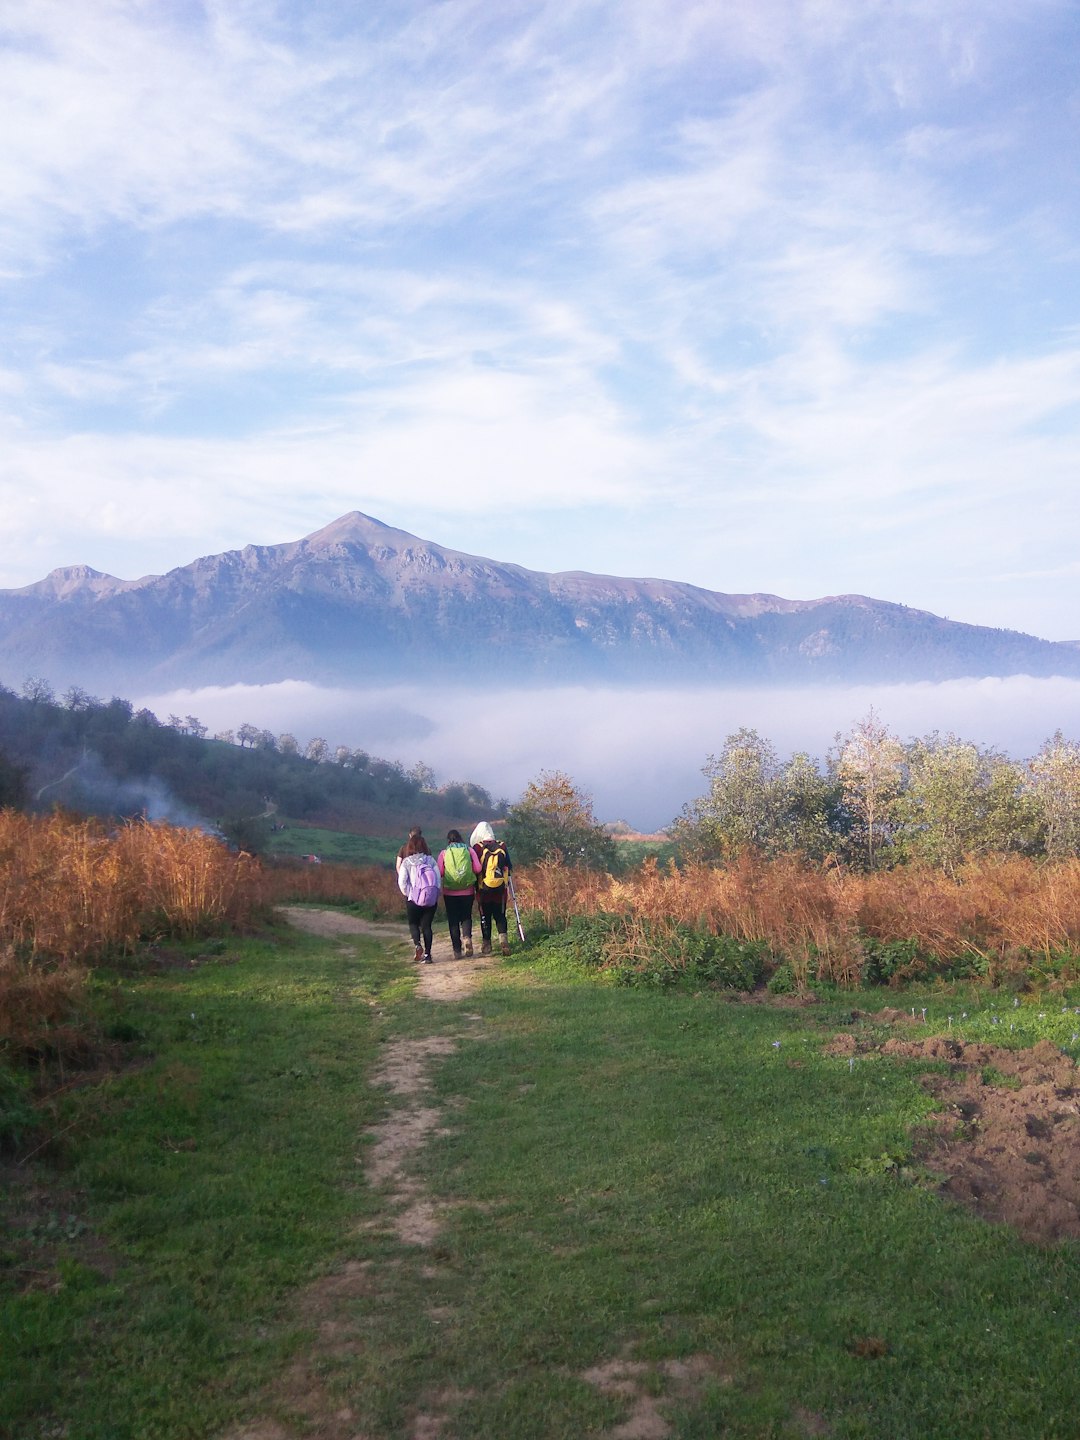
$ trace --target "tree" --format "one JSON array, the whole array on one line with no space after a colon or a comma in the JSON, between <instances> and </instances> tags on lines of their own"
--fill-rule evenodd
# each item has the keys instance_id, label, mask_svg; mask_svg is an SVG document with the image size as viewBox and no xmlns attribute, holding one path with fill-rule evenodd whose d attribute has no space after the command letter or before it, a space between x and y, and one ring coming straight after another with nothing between
<instances>
[{"instance_id":1,"label":"tree","mask_svg":"<svg viewBox=\"0 0 1080 1440\"><path fill-rule=\"evenodd\" d=\"M66 709L73 712L86 711L102 703L80 686L72 685L64 692L61 702Z\"/></svg>"},{"instance_id":2,"label":"tree","mask_svg":"<svg viewBox=\"0 0 1080 1440\"><path fill-rule=\"evenodd\" d=\"M249 746L254 747L259 737L260 731L255 725L249 722L244 722L238 728L236 732L238 744L242 749Z\"/></svg>"},{"instance_id":3,"label":"tree","mask_svg":"<svg viewBox=\"0 0 1080 1440\"><path fill-rule=\"evenodd\" d=\"M1001 753L949 735L941 737L936 733L911 743L907 749L907 783L894 808L897 842L905 854L953 874L966 857L1011 851L1031 851L1038 831L1038 809L1031 796L1024 794L1024 773Z\"/></svg>"},{"instance_id":4,"label":"tree","mask_svg":"<svg viewBox=\"0 0 1080 1440\"><path fill-rule=\"evenodd\" d=\"M305 749L305 757L309 760L318 763L325 763L329 757L329 744L323 737L315 737L310 739Z\"/></svg>"},{"instance_id":5,"label":"tree","mask_svg":"<svg viewBox=\"0 0 1080 1440\"><path fill-rule=\"evenodd\" d=\"M420 790L431 792L435 790L437 782L436 773L430 765L418 761L406 772L409 778L416 786Z\"/></svg>"},{"instance_id":6,"label":"tree","mask_svg":"<svg viewBox=\"0 0 1080 1440\"><path fill-rule=\"evenodd\" d=\"M560 771L541 771L538 777L530 782L518 803L509 810L505 834L513 859L522 863L559 856L569 864L594 869L612 870L616 861L615 843L594 818L592 797L577 787L569 776Z\"/></svg>"},{"instance_id":7,"label":"tree","mask_svg":"<svg viewBox=\"0 0 1080 1440\"><path fill-rule=\"evenodd\" d=\"M871 708L865 718L857 723L846 737L838 735L835 773L841 786L844 802L854 822L852 838L862 851L869 870L875 869L881 853L891 837L893 813L903 782L904 749L897 737L890 733Z\"/></svg>"},{"instance_id":8,"label":"tree","mask_svg":"<svg viewBox=\"0 0 1080 1440\"><path fill-rule=\"evenodd\" d=\"M22 697L35 705L53 705L55 701L54 691L48 681L40 677L28 677L24 682L21 689Z\"/></svg>"},{"instance_id":9,"label":"tree","mask_svg":"<svg viewBox=\"0 0 1080 1440\"><path fill-rule=\"evenodd\" d=\"M1038 753L1028 764L1029 790L1044 829L1044 844L1047 855L1055 859L1080 854L1080 744L1067 740L1059 729L1043 745Z\"/></svg>"},{"instance_id":10,"label":"tree","mask_svg":"<svg viewBox=\"0 0 1080 1440\"><path fill-rule=\"evenodd\" d=\"M728 736L719 756L709 756L702 772L710 783L709 793L687 806L671 829L677 841L703 853L708 858L729 859L748 847L772 851L781 825L781 771L774 747L755 730L744 727Z\"/></svg>"},{"instance_id":11,"label":"tree","mask_svg":"<svg viewBox=\"0 0 1080 1440\"><path fill-rule=\"evenodd\" d=\"M812 758L803 751L793 755L778 777L776 788L778 817L775 848L769 852L798 853L815 862L823 861L842 845L846 831L842 792L837 779L823 774Z\"/></svg>"}]
</instances>

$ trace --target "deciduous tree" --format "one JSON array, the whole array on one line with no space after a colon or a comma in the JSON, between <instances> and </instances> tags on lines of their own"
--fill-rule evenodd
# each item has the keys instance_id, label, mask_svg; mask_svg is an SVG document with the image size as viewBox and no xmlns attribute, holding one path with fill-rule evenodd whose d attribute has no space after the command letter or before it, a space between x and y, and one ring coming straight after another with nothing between
<instances>
[{"instance_id":1,"label":"deciduous tree","mask_svg":"<svg viewBox=\"0 0 1080 1440\"><path fill-rule=\"evenodd\" d=\"M559 855L569 864L595 869L612 870L616 859L615 843L594 817L592 797L578 787L564 771L541 771L527 787L520 800L509 811L505 834L513 859L524 863Z\"/></svg>"},{"instance_id":2,"label":"deciduous tree","mask_svg":"<svg viewBox=\"0 0 1080 1440\"><path fill-rule=\"evenodd\" d=\"M877 867L883 849L891 839L895 806L903 784L904 749L898 738L890 732L872 709L846 736L838 735L834 769L841 787L845 805L853 821L851 838L869 870Z\"/></svg>"}]
</instances>

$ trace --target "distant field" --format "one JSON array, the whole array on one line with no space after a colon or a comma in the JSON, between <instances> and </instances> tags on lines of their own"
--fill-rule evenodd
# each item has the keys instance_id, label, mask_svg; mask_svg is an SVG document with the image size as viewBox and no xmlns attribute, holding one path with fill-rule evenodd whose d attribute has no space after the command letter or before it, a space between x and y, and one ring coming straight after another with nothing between
<instances>
[{"instance_id":1,"label":"distant field","mask_svg":"<svg viewBox=\"0 0 1080 1440\"><path fill-rule=\"evenodd\" d=\"M287 829L271 834L266 849L269 855L287 856L318 855L323 862L390 865L406 835L382 837L363 836L341 831L287 822ZM657 857L662 864L674 855L673 843L664 837L634 836L625 838L616 836L618 854L623 866L633 867L650 857ZM428 837L434 851L443 837L441 833Z\"/></svg>"},{"instance_id":2,"label":"distant field","mask_svg":"<svg viewBox=\"0 0 1080 1440\"><path fill-rule=\"evenodd\" d=\"M614 839L618 848L617 853L624 866L630 867L638 865L646 859L656 857L662 865L675 856L675 847L673 842L664 836L642 836L624 837L616 835Z\"/></svg>"},{"instance_id":3,"label":"distant field","mask_svg":"<svg viewBox=\"0 0 1080 1440\"><path fill-rule=\"evenodd\" d=\"M390 865L405 837L388 838L356 835L346 832L288 823L286 829L272 833L265 848L269 855L290 856L317 855L323 862Z\"/></svg>"}]
</instances>

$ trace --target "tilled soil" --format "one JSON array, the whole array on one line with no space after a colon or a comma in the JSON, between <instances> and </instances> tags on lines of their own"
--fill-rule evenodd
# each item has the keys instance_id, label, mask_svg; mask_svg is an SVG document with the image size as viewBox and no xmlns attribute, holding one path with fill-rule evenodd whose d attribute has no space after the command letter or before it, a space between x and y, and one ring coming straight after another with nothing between
<instances>
[{"instance_id":1,"label":"tilled soil","mask_svg":"<svg viewBox=\"0 0 1080 1440\"><path fill-rule=\"evenodd\" d=\"M941 1036L918 1040L890 1038L880 1046L881 1053L899 1058L945 1062L949 1070L924 1074L920 1080L941 1107L928 1132L919 1158L933 1171L943 1175L942 1192L990 1222L1007 1224L1027 1239L1044 1244L1080 1237L1080 1073L1072 1060L1047 1040L1020 1052ZM871 1046L846 1032L825 1047L835 1054L854 1054ZM904 1012L885 1012L870 1018L887 1023L904 1023Z\"/></svg>"}]
</instances>

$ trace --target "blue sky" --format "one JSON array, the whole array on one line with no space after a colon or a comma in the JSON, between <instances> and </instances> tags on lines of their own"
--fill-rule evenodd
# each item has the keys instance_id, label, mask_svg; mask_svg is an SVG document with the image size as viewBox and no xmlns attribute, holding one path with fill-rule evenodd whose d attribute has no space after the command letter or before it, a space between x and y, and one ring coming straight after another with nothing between
<instances>
[{"instance_id":1,"label":"blue sky","mask_svg":"<svg viewBox=\"0 0 1080 1440\"><path fill-rule=\"evenodd\" d=\"M664 576L728 592L767 591L795 598L859 591L969 621L1079 640L1080 440L1080 8L1063 0L684 0L276 4L271 0L4 0L0 39L0 585L19 586L72 562L131 578L246 544L292 541L353 508L456 548L538 568Z\"/></svg>"}]
</instances>

